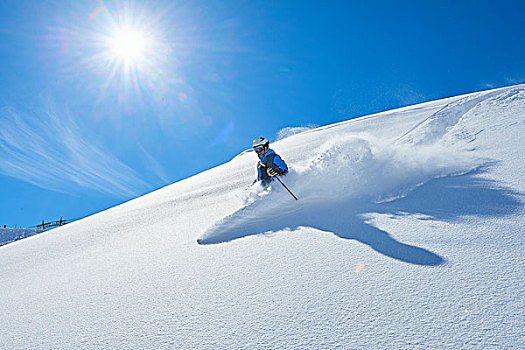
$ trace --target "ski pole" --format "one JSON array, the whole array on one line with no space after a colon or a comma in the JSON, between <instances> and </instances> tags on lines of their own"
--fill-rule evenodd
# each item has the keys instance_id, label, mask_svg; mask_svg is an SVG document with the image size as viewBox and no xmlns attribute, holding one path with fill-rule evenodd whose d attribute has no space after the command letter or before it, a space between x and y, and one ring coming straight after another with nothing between
<instances>
[{"instance_id":1,"label":"ski pole","mask_svg":"<svg viewBox=\"0 0 525 350\"><path fill-rule=\"evenodd\" d=\"M276 176L275 177L283 186L293 197L295 200L299 200L298 199L290 190L279 178L280 177Z\"/></svg>"}]
</instances>

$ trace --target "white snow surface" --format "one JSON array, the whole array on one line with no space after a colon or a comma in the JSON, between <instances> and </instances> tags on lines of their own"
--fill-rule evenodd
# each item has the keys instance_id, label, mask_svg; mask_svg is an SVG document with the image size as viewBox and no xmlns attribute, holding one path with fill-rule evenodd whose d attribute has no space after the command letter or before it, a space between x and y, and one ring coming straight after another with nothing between
<instances>
[{"instance_id":1,"label":"white snow surface","mask_svg":"<svg viewBox=\"0 0 525 350\"><path fill-rule=\"evenodd\" d=\"M25 238L36 234L42 232L42 231L34 229L28 228L0 228L0 246L6 244L13 242L17 240Z\"/></svg>"},{"instance_id":2,"label":"white snow surface","mask_svg":"<svg viewBox=\"0 0 525 350\"><path fill-rule=\"evenodd\" d=\"M54 230L0 247L0 347L8 349L361 349L525 349L524 247L525 215L525 84L416 105L305 131L271 144L273 149L286 160L292 171L281 180L300 198L297 202L276 182L266 189L250 184L255 176L256 154L245 151L227 163L124 204Z\"/></svg>"}]
</instances>

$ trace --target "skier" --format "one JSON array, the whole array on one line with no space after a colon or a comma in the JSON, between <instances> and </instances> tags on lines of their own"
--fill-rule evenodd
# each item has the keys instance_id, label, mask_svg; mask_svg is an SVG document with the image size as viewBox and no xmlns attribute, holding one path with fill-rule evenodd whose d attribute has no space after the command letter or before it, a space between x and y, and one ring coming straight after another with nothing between
<instances>
[{"instance_id":1,"label":"skier","mask_svg":"<svg viewBox=\"0 0 525 350\"><path fill-rule=\"evenodd\" d=\"M257 166L258 174L258 178L254 181L261 181L264 186L268 185L273 179L272 177L279 175L284 175L288 172L288 168L286 164L279 155L276 154L273 150L269 148L269 141L263 137L259 137L253 141L253 148L259 157L259 161Z\"/></svg>"}]
</instances>

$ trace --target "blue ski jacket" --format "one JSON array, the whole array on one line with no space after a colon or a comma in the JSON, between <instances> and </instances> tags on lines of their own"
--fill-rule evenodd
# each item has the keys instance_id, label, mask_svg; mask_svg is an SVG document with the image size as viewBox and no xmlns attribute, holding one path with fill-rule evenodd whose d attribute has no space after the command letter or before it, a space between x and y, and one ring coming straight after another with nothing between
<instances>
[{"instance_id":1,"label":"blue ski jacket","mask_svg":"<svg viewBox=\"0 0 525 350\"><path fill-rule=\"evenodd\" d=\"M257 169L258 171L258 176L257 180L265 182L266 181L271 181L271 177L267 175L265 168L271 167L272 168L278 168L284 173L288 172L288 168L286 164L279 155L276 154L272 149L268 149L266 153L262 155L258 155L260 161L259 161ZM268 164L270 160L272 163Z\"/></svg>"}]
</instances>

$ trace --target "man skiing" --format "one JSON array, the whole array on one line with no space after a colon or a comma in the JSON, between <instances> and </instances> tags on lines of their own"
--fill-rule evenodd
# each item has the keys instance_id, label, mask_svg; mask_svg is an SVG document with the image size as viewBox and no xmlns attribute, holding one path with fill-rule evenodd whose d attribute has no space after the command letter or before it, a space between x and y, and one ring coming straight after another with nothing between
<instances>
[{"instance_id":1,"label":"man skiing","mask_svg":"<svg viewBox=\"0 0 525 350\"><path fill-rule=\"evenodd\" d=\"M259 161L257 167L258 173L258 177L256 181L261 181L264 186L268 185L272 181L274 176L280 175L284 175L288 172L288 168L286 164L279 155L276 154L273 150L269 148L269 141L263 137L259 137L253 141L253 148L259 157Z\"/></svg>"}]
</instances>

